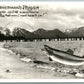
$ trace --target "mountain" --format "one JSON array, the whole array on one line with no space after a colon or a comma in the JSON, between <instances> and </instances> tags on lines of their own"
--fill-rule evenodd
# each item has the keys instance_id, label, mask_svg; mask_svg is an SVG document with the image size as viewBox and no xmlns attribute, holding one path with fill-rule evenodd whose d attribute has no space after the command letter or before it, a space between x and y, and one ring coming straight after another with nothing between
<instances>
[{"instance_id":1,"label":"mountain","mask_svg":"<svg viewBox=\"0 0 84 84\"><path fill-rule=\"evenodd\" d=\"M0 32L5 35L8 34L6 35L10 34L11 36L11 32L9 28L5 27L0 27Z\"/></svg>"},{"instance_id":2,"label":"mountain","mask_svg":"<svg viewBox=\"0 0 84 84\"><path fill-rule=\"evenodd\" d=\"M15 27L16 28L20 28L25 29L31 32L33 31L33 27L30 25L24 22L20 21L13 21L9 22L9 23L5 25L5 27L10 29L10 31L13 31Z\"/></svg>"},{"instance_id":3,"label":"mountain","mask_svg":"<svg viewBox=\"0 0 84 84\"><path fill-rule=\"evenodd\" d=\"M69 31L71 32L63 32L69 37L84 37L84 27L78 27L80 28L75 28L71 30Z\"/></svg>"},{"instance_id":4,"label":"mountain","mask_svg":"<svg viewBox=\"0 0 84 84\"><path fill-rule=\"evenodd\" d=\"M13 32L12 30L12 35L16 37L21 37L27 39L33 39L39 37L37 35L33 34L33 33L21 28L14 28Z\"/></svg>"},{"instance_id":5,"label":"mountain","mask_svg":"<svg viewBox=\"0 0 84 84\"><path fill-rule=\"evenodd\" d=\"M84 37L84 27L79 27L76 31L72 32L72 35L79 37Z\"/></svg>"},{"instance_id":6,"label":"mountain","mask_svg":"<svg viewBox=\"0 0 84 84\"><path fill-rule=\"evenodd\" d=\"M58 29L50 30L39 29L33 32L33 33L40 36L40 38L54 38L65 37L65 34Z\"/></svg>"}]
</instances>

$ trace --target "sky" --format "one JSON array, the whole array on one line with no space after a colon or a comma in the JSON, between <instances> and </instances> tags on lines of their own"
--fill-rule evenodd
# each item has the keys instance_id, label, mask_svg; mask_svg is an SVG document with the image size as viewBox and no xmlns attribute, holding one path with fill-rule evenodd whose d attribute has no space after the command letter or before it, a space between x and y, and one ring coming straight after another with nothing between
<instances>
[{"instance_id":1,"label":"sky","mask_svg":"<svg viewBox=\"0 0 84 84\"><path fill-rule=\"evenodd\" d=\"M31 31L39 29L37 28L42 28L48 30L57 29L61 29L59 30L63 31L67 29L71 29L80 27L84 26L84 2L38 2L22 3L18 2L17 4L15 3L11 3L11 2L7 4L8 5L28 5L39 6L40 10L40 12L45 13L42 17L0 17L0 26L7 27L8 27L12 30L16 25L23 27L28 30ZM0 3L1 7L2 5L6 5L6 4L7 3Z\"/></svg>"}]
</instances>

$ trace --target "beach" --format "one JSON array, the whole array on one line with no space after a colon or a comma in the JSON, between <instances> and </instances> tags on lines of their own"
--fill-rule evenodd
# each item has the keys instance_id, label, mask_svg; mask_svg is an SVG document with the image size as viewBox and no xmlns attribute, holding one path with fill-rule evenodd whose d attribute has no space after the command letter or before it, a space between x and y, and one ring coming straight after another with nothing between
<instances>
[{"instance_id":1,"label":"beach","mask_svg":"<svg viewBox=\"0 0 84 84\"><path fill-rule=\"evenodd\" d=\"M29 64L25 63L20 60L18 56L15 55L11 52L6 49L2 48L3 44L2 42L0 45L0 79L28 79L35 78L33 79L40 78L47 78L47 77L50 78L46 75L48 74L46 72L38 71L40 70L35 70L34 68L29 66ZM45 77L43 75L43 73L46 73L45 76ZM9 72L6 71L9 70ZM42 74L39 73L41 72Z\"/></svg>"},{"instance_id":2,"label":"beach","mask_svg":"<svg viewBox=\"0 0 84 84\"><path fill-rule=\"evenodd\" d=\"M41 61L43 60L43 62L41 63L26 62L21 60L21 58L25 58L24 57L20 57L21 51L21 46L23 45L20 45L25 43L5 43L7 44L5 45L10 47L11 44L11 48L3 48L4 43L0 43L0 73L1 71L0 75L0 79L68 79L77 78L79 77L75 77L73 73L73 75L66 72L67 71L70 69L72 70L70 71L75 70L76 72L75 68L68 66L70 67L66 66L63 66L59 64L48 61L50 60L46 58L49 58L45 56L45 53L44 55L43 53L44 57L40 57L39 59L38 55L39 56L41 56L34 52L36 50L30 52L32 52L35 54L31 55L33 54L32 53L28 55L28 54L30 51L28 50L29 48L27 48L27 54L26 51L26 49L24 48L22 48L22 50L25 49L25 52L23 54L25 53L26 55L24 56L28 56L27 59L28 57L31 58L37 59ZM14 53L14 50L17 50L15 51L19 50L20 48L20 52ZM37 54L37 57L35 57L35 58L33 56L33 55L36 55ZM29 45L25 47L27 47L29 46L30 47L32 46L30 45ZM15 44L19 46L15 47L14 46L16 45ZM30 43L26 43L24 44L28 44ZM41 53L37 51L39 53L42 55ZM33 44L32 42L31 44ZM38 51L38 48L37 49Z\"/></svg>"},{"instance_id":3,"label":"beach","mask_svg":"<svg viewBox=\"0 0 84 84\"><path fill-rule=\"evenodd\" d=\"M63 79L68 78L68 79L73 77L74 79L74 76L73 75L69 75L64 73L56 72L52 70L40 68L37 68L32 65L32 63L26 63L20 60L19 56L17 55L16 55L9 50L4 48L3 49L3 44L5 43L0 43L0 79L40 79L38 78L43 79L56 79L60 78Z\"/></svg>"}]
</instances>

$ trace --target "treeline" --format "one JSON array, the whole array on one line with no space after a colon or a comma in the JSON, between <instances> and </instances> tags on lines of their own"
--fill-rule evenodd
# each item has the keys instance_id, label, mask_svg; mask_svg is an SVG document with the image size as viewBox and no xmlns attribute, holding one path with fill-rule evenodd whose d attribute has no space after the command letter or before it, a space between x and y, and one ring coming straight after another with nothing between
<instances>
[{"instance_id":1,"label":"treeline","mask_svg":"<svg viewBox=\"0 0 84 84\"><path fill-rule=\"evenodd\" d=\"M59 30L60 29L49 30L39 29L33 32L30 32L24 29L20 28L14 28L14 29L11 33L10 29L6 28L5 27L4 33L2 32L0 32L0 41L5 41L3 40L9 41L7 40L14 41L12 40L18 41L18 42L22 40L25 41L32 41L37 40L38 42L38 40L42 41L42 39L46 40L47 39L50 41L54 39L58 39L57 40L61 39L62 40L67 39L68 41L69 37L71 39L75 39L76 41L78 37L81 41L81 37L82 38L84 39L84 28L79 29L76 31L69 33L65 33Z\"/></svg>"}]
</instances>

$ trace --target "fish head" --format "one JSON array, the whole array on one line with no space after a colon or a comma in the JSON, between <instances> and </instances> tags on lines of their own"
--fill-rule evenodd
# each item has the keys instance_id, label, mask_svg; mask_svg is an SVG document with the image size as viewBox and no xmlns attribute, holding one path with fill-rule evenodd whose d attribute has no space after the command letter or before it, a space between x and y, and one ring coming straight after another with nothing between
<instances>
[{"instance_id":1,"label":"fish head","mask_svg":"<svg viewBox=\"0 0 84 84\"><path fill-rule=\"evenodd\" d=\"M48 45L44 45L44 52L45 52L50 55L53 51L52 50Z\"/></svg>"},{"instance_id":2,"label":"fish head","mask_svg":"<svg viewBox=\"0 0 84 84\"><path fill-rule=\"evenodd\" d=\"M46 54L48 54L48 51L49 49L47 45L46 46L45 44L43 49L40 49Z\"/></svg>"},{"instance_id":3,"label":"fish head","mask_svg":"<svg viewBox=\"0 0 84 84\"><path fill-rule=\"evenodd\" d=\"M48 52L50 50L48 45L44 45L44 50Z\"/></svg>"},{"instance_id":4,"label":"fish head","mask_svg":"<svg viewBox=\"0 0 84 84\"><path fill-rule=\"evenodd\" d=\"M53 52L51 48L47 45L44 45L44 50L43 48L45 55L46 53L49 58L49 61L53 61L53 59L51 57Z\"/></svg>"}]
</instances>

